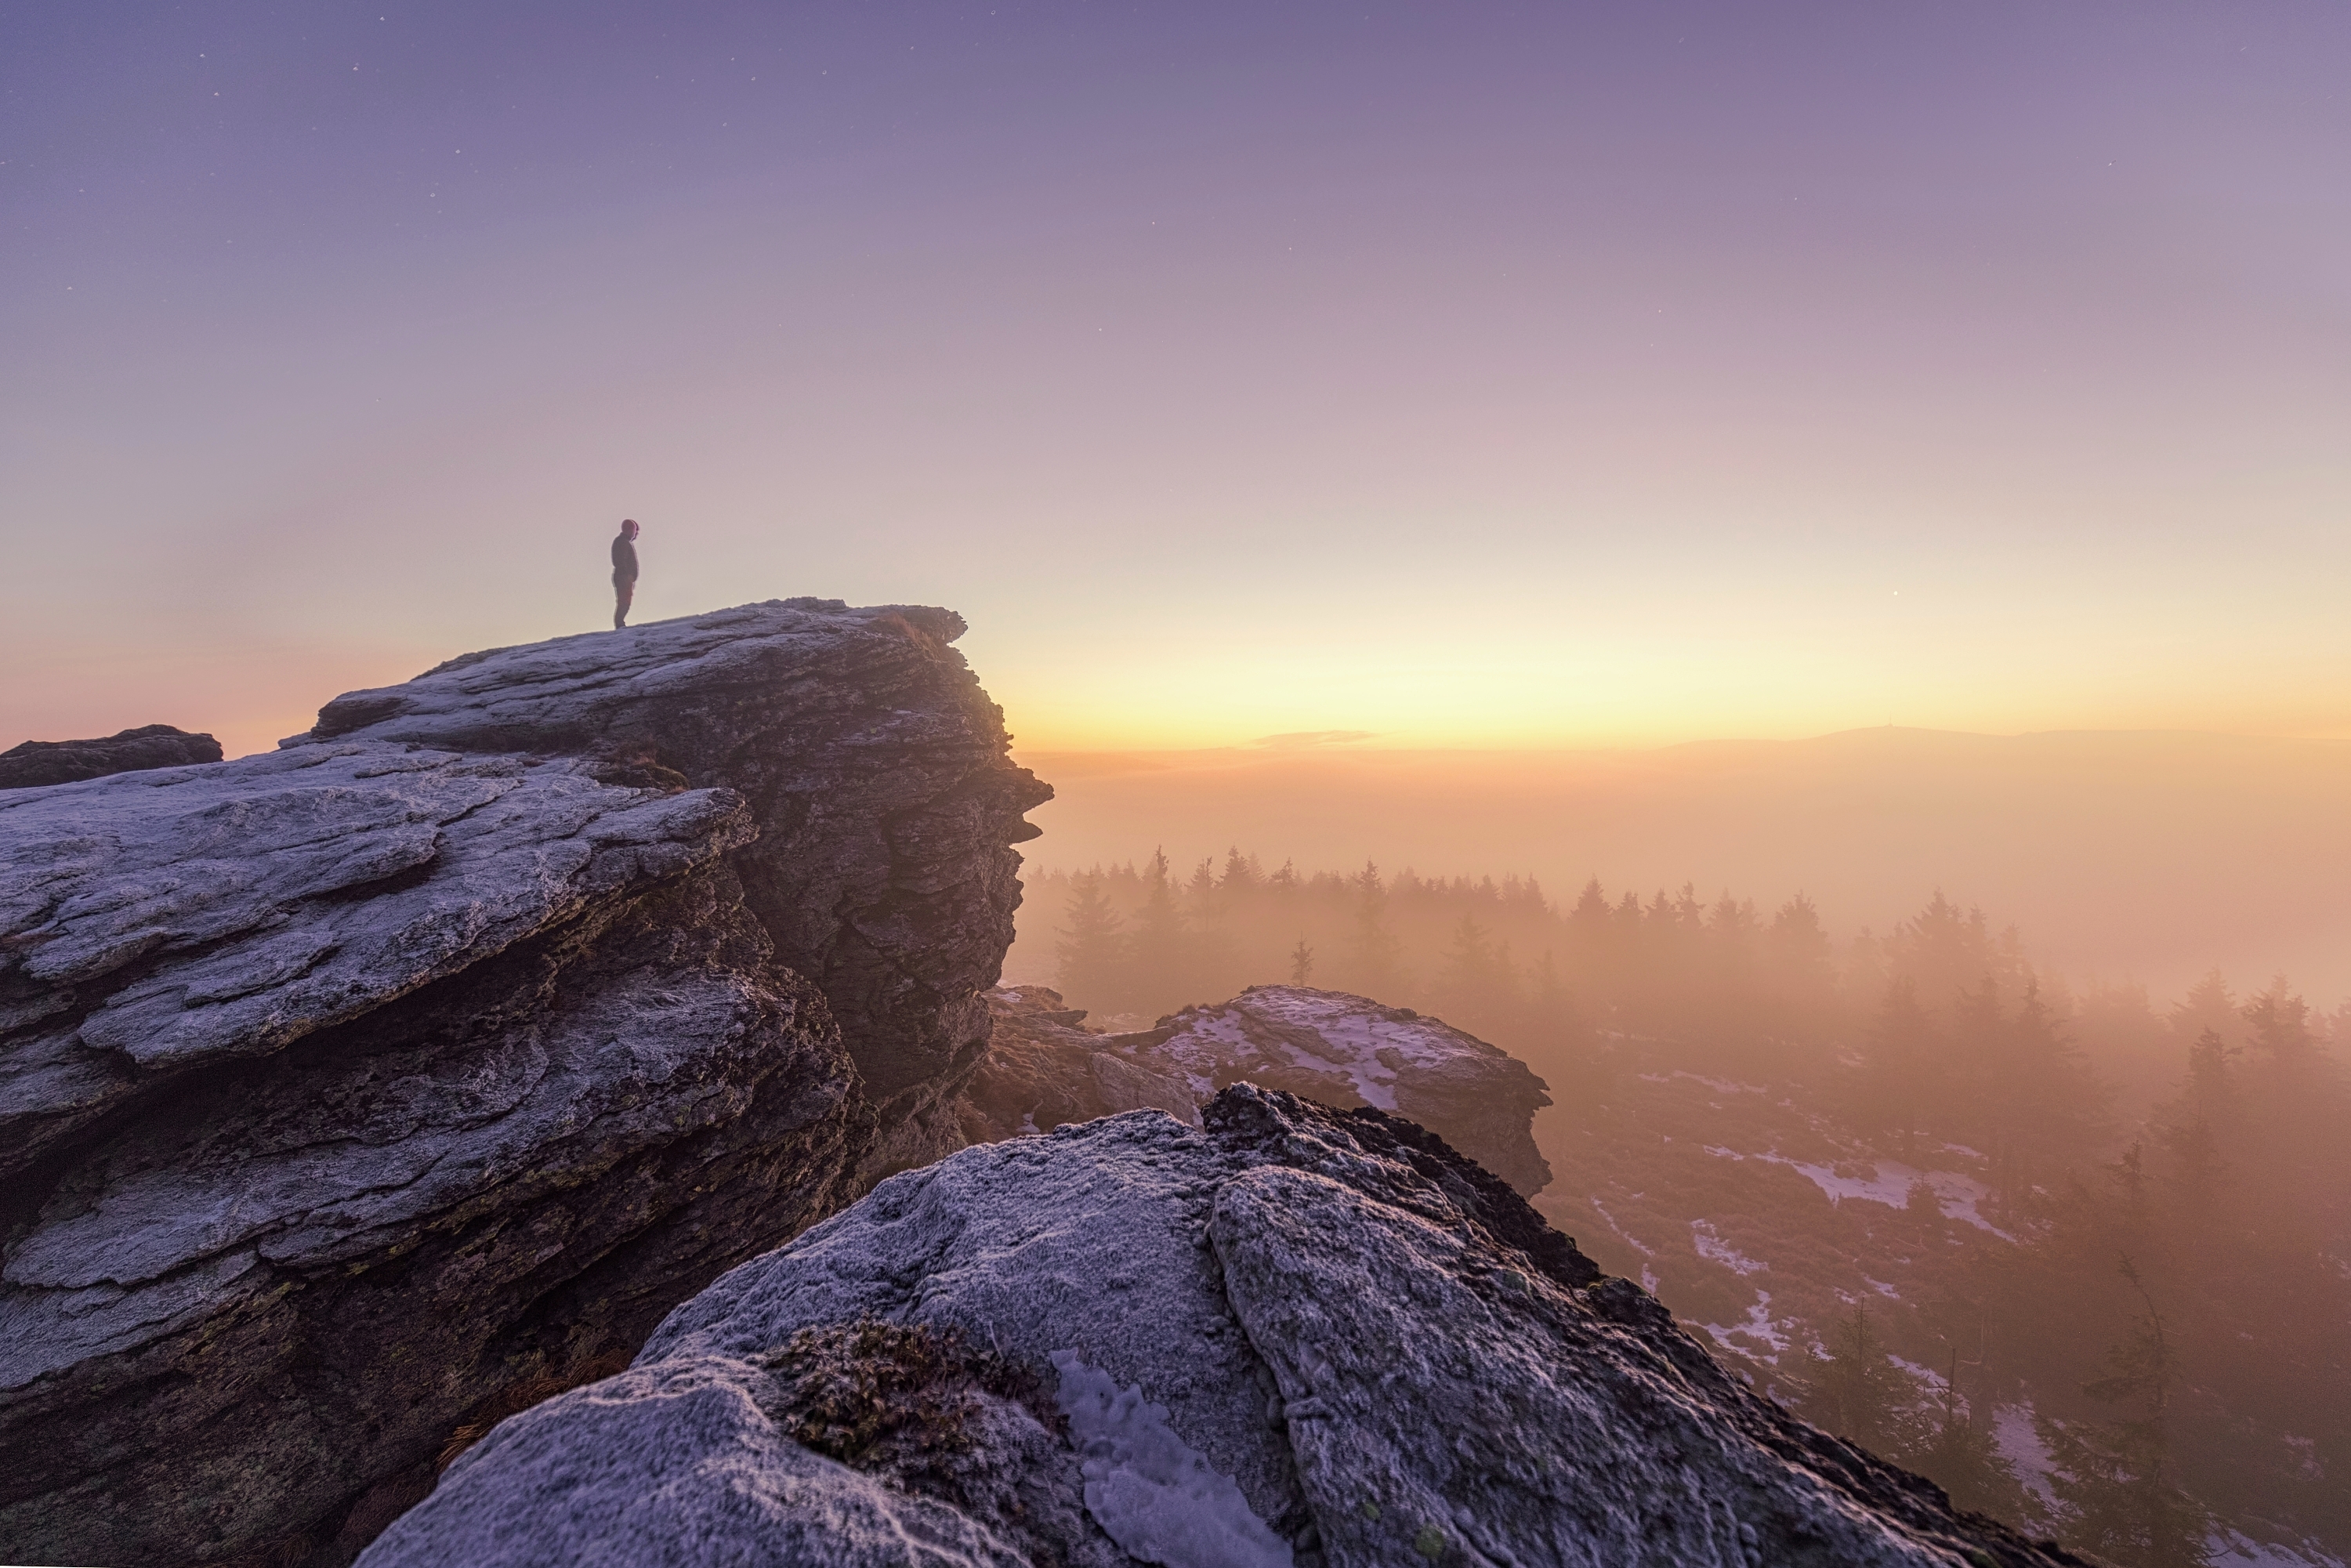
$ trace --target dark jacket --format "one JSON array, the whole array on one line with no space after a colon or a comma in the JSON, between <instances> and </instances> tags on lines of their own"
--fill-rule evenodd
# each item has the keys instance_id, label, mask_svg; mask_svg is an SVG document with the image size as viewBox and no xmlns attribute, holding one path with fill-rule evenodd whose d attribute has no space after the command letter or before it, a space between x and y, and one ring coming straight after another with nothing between
<instances>
[{"instance_id":1,"label":"dark jacket","mask_svg":"<svg viewBox=\"0 0 2351 1568\"><path fill-rule=\"evenodd\" d=\"M623 534L615 538L611 548L613 569L613 579L616 583L635 581L639 574L638 559L633 543Z\"/></svg>"}]
</instances>

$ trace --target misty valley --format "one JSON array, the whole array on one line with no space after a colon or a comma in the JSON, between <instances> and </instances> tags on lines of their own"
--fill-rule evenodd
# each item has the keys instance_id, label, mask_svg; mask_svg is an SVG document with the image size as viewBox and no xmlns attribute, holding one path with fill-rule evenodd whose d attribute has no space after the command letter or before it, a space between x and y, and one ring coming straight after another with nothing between
<instances>
[{"instance_id":1,"label":"misty valley","mask_svg":"<svg viewBox=\"0 0 2351 1568\"><path fill-rule=\"evenodd\" d=\"M1941 1483L1955 1502L2120 1563L2339 1563L2350 1551L2351 1384L2351 1103L2342 1066L2351 1008L2318 1014L2282 977L2248 989L2214 972L2177 998L2125 984L2074 987L2035 965L2021 934L1935 893L1893 929L1838 935L1801 894L1767 913L1744 897L1612 894L1594 882L1561 904L1531 880L1273 869L1237 850L1179 872L1164 856L1082 871L1030 869L1006 984L1052 985L1092 1030L1142 1031L1169 1013L1269 984L1332 988L1443 1019L1529 1063L1551 1091L1533 1129L1552 1176L1531 1201L1604 1269L1638 1281L1754 1387L1803 1417Z\"/></svg>"}]
</instances>

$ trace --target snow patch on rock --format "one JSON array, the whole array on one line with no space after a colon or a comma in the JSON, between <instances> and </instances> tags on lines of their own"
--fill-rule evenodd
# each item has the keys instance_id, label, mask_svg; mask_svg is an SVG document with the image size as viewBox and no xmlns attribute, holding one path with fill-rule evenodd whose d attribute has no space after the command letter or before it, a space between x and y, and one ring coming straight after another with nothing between
<instances>
[{"instance_id":1,"label":"snow patch on rock","mask_svg":"<svg viewBox=\"0 0 2351 1568\"><path fill-rule=\"evenodd\" d=\"M1485 1040L1409 1009L1390 1008L1363 996L1300 986L1269 985L1249 988L1227 1002L1185 1008L1152 1030L1110 1040L1150 1066L1178 1075L1203 1103L1228 1083L1245 1081L1304 1095L1335 1106L1366 1105L1414 1119L1467 1152L1526 1196L1548 1185L1551 1171L1531 1137L1531 1115L1552 1103L1545 1085L1524 1064Z\"/></svg>"},{"instance_id":2,"label":"snow patch on rock","mask_svg":"<svg viewBox=\"0 0 2351 1568\"><path fill-rule=\"evenodd\" d=\"M1075 1350L1058 1350L1050 1358L1060 1375L1058 1404L1070 1422L1070 1439L1081 1457L1086 1508L1123 1551L1143 1561L1179 1568L1289 1568L1292 1551L1260 1521L1231 1479L1216 1471L1167 1425L1167 1407L1146 1401L1139 1385L1122 1389L1110 1375L1087 1365Z\"/></svg>"}]
</instances>

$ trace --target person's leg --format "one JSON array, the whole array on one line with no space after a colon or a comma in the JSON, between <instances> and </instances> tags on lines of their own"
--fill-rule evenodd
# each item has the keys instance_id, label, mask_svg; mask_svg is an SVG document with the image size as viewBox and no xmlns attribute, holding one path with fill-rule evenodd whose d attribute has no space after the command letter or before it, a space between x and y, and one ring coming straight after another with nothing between
<instances>
[{"instance_id":1,"label":"person's leg","mask_svg":"<svg viewBox=\"0 0 2351 1568\"><path fill-rule=\"evenodd\" d=\"M616 599L616 605L613 622L614 629L624 629L633 596L633 581L616 581L614 585Z\"/></svg>"}]
</instances>

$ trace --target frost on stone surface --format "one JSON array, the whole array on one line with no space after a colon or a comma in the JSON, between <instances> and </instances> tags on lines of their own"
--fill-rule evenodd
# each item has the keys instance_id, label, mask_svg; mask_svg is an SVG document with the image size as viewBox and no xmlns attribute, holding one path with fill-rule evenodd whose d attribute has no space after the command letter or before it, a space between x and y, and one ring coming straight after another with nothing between
<instances>
[{"instance_id":1,"label":"frost on stone surface","mask_svg":"<svg viewBox=\"0 0 2351 1568\"><path fill-rule=\"evenodd\" d=\"M1955 1514L1940 1490L1794 1419L1731 1375L1630 1281L1607 1278L1505 1185L1419 1127L1371 1108L1339 1111L1244 1083L1212 1099L1198 1128L1142 1111L974 1148L883 1183L856 1206L722 1278L664 1322L624 1382L628 1389L724 1382L809 1330L868 1322L958 1329L972 1346L1056 1376L1066 1441L1010 1404L972 1438L957 1515L1037 1562L1365 1568L1501 1564L1520 1568L1755 1568L1782 1563L1864 1568L2047 1568L2076 1561L1980 1517ZM638 1562L632 1516L677 1506L674 1476L615 1447L590 1387L534 1419L530 1448L489 1440L454 1488L393 1525L362 1568L539 1563L532 1541L563 1542L562 1561ZM774 1422L740 1438L763 1471L810 1465L773 1448ZM568 1455L601 1490L577 1500L552 1488ZM873 1508L928 1500L859 1473ZM671 1452L664 1416L646 1409L645 1452ZM859 1561L811 1546L793 1562ZM699 1562L773 1561L714 1550ZM984 1500L1019 1497L1021 1514Z\"/></svg>"},{"instance_id":2,"label":"frost on stone surface","mask_svg":"<svg viewBox=\"0 0 2351 1568\"><path fill-rule=\"evenodd\" d=\"M1145 1401L1140 1385L1121 1389L1114 1379L1086 1364L1074 1351L1061 1349L1050 1357L1060 1376L1057 1401L1070 1423L1070 1440L1081 1457L1086 1508L1122 1549L1136 1559L1174 1568L1290 1568L1293 1552L1258 1517L1231 1479L1216 1471L1168 1426L1166 1407Z\"/></svg>"},{"instance_id":3,"label":"frost on stone surface","mask_svg":"<svg viewBox=\"0 0 2351 1568\"><path fill-rule=\"evenodd\" d=\"M1085 1016L1044 987L998 988L987 996L997 1024L996 1045L958 1110L967 1140L984 1143L1149 1105L1197 1124L1199 1107L1236 1081L1280 1089L1343 1108L1364 1104L1404 1116L1437 1133L1527 1196L1547 1186L1551 1172L1531 1134L1534 1113L1552 1103L1543 1082L1527 1066L1497 1047L1430 1017L1357 995L1299 986L1253 986L1228 1001L1187 1007L1148 1030L1104 1035L1076 1027Z\"/></svg>"},{"instance_id":4,"label":"frost on stone surface","mask_svg":"<svg viewBox=\"0 0 2351 1568\"><path fill-rule=\"evenodd\" d=\"M611 1564L618 1568L702 1568L715 1564L821 1564L828 1568L897 1568L911 1562L947 1568L1029 1568L1031 1559L1015 1541L946 1503L904 1492L789 1441L763 1412L764 1379L749 1364L712 1361L630 1372L549 1401L504 1422L455 1461L434 1493L360 1558L365 1564Z\"/></svg>"},{"instance_id":5,"label":"frost on stone surface","mask_svg":"<svg viewBox=\"0 0 2351 1568\"><path fill-rule=\"evenodd\" d=\"M1009 944L1025 811L1050 791L1008 758L1001 716L951 643L963 623L946 610L797 600L465 655L402 685L343 695L274 754L0 791L0 1544L20 1560L85 1563L279 1560L288 1541L339 1563L429 1489L442 1447L527 1386L569 1384L635 1349L665 1311L894 1170L926 1164L957 1143L950 1106L985 1050L987 987ZM795 1496L851 1484L792 1460L764 1473ZM975 1422L1056 1442L996 1401Z\"/></svg>"}]
</instances>

